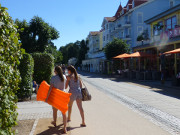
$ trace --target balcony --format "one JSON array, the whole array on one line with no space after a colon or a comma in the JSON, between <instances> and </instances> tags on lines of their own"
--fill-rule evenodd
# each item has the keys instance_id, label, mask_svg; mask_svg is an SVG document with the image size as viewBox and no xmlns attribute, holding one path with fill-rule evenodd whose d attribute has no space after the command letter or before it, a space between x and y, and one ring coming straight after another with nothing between
<instances>
[{"instance_id":1,"label":"balcony","mask_svg":"<svg viewBox=\"0 0 180 135\"><path fill-rule=\"evenodd\" d=\"M115 29L118 30L123 29L121 24L117 25Z\"/></svg>"},{"instance_id":2,"label":"balcony","mask_svg":"<svg viewBox=\"0 0 180 135\"><path fill-rule=\"evenodd\" d=\"M153 43L160 42L161 38L161 36L159 35L155 35L157 36L153 36L151 39L150 43Z\"/></svg>"},{"instance_id":3,"label":"balcony","mask_svg":"<svg viewBox=\"0 0 180 135\"><path fill-rule=\"evenodd\" d=\"M124 38L124 40L128 41L132 39L131 38L130 35L126 35Z\"/></svg>"},{"instance_id":4,"label":"balcony","mask_svg":"<svg viewBox=\"0 0 180 135\"><path fill-rule=\"evenodd\" d=\"M138 41L136 42L136 46L146 45L150 44L150 40L141 40L143 41Z\"/></svg>"},{"instance_id":5,"label":"balcony","mask_svg":"<svg viewBox=\"0 0 180 135\"><path fill-rule=\"evenodd\" d=\"M124 25L122 26L125 27L131 27L131 22L130 21L126 21Z\"/></svg>"}]
</instances>

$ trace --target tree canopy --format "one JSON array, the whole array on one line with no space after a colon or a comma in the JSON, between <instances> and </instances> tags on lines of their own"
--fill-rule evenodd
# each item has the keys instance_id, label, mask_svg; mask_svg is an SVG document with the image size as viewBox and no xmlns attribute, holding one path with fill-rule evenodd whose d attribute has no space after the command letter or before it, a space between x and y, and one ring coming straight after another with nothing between
<instances>
[{"instance_id":1,"label":"tree canopy","mask_svg":"<svg viewBox=\"0 0 180 135\"><path fill-rule=\"evenodd\" d=\"M44 52L46 48L47 47L51 44L52 40L59 38L59 33L55 28L51 26L47 23L40 17L36 16L35 16L30 20L29 24L26 20L21 21L17 19L16 18L15 22L18 27L20 35L20 40L22 44L22 48L24 48L25 49L27 53L40 52Z\"/></svg>"},{"instance_id":2,"label":"tree canopy","mask_svg":"<svg viewBox=\"0 0 180 135\"><path fill-rule=\"evenodd\" d=\"M110 59L116 56L124 53L128 53L129 51L129 45L124 41L120 39L114 38L113 41L108 43L104 49L105 53L107 59Z\"/></svg>"},{"instance_id":3,"label":"tree canopy","mask_svg":"<svg viewBox=\"0 0 180 135\"><path fill-rule=\"evenodd\" d=\"M78 66L81 64L83 59L85 59L85 55L86 55L88 49L87 45L87 41L83 40L81 41L77 41L74 43L70 43L64 46L60 47L59 51L61 51L63 56L63 63L66 64L67 64L69 59L73 58L77 58L78 60Z\"/></svg>"}]
</instances>

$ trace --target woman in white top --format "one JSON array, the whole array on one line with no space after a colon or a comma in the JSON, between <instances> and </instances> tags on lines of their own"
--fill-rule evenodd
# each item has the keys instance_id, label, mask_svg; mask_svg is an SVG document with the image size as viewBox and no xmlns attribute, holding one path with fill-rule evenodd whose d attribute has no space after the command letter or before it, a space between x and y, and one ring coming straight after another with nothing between
<instances>
[{"instance_id":1,"label":"woman in white top","mask_svg":"<svg viewBox=\"0 0 180 135\"><path fill-rule=\"evenodd\" d=\"M60 66L56 66L54 72L55 74L56 75L51 78L50 87L46 101L47 101L51 91L53 87L54 87L60 90L65 91L66 77L67 76L63 75L63 72L61 67ZM56 126L57 114L58 109L57 111L57 109L53 107L53 120L55 120L50 123L53 124L55 126ZM64 133L67 133L67 131L66 127L67 123L66 114L62 114L63 116L64 129Z\"/></svg>"}]
</instances>

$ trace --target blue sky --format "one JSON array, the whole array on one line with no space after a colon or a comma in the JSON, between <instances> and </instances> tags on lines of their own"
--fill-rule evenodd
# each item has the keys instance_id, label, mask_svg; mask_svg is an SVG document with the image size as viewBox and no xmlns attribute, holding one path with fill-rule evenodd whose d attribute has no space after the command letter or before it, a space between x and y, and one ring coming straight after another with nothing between
<instances>
[{"instance_id":1,"label":"blue sky","mask_svg":"<svg viewBox=\"0 0 180 135\"><path fill-rule=\"evenodd\" d=\"M76 42L74 41L85 39L90 31L93 31L100 30L103 19L103 17L107 17L112 16L114 15L120 3L121 2L123 6L126 4L127 0L5 0L0 0L1 5L7 7L8 9L9 14L11 15L13 19L17 18L21 20L26 19L28 22L32 17L37 15L42 18L51 25L55 27L60 33L60 37L59 39L54 41L54 42L58 49L61 46L65 45L70 42Z\"/></svg>"}]
</instances>

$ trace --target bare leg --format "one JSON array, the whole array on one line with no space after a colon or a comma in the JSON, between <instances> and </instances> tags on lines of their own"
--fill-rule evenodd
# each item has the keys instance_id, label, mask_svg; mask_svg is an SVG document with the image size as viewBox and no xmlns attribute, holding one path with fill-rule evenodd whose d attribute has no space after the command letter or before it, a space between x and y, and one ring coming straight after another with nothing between
<instances>
[{"instance_id":1,"label":"bare leg","mask_svg":"<svg viewBox=\"0 0 180 135\"><path fill-rule=\"evenodd\" d=\"M67 119L66 114L62 114L63 118L64 130L63 128L65 134L66 132L67 134Z\"/></svg>"},{"instance_id":2,"label":"bare leg","mask_svg":"<svg viewBox=\"0 0 180 135\"><path fill-rule=\"evenodd\" d=\"M51 123L55 126L56 126L57 116L57 112L58 110L57 109L53 107L53 120L55 120Z\"/></svg>"},{"instance_id":3,"label":"bare leg","mask_svg":"<svg viewBox=\"0 0 180 135\"><path fill-rule=\"evenodd\" d=\"M78 108L79 109L82 120L82 125L85 126L87 124L85 124L84 111L82 105L82 100L81 99L77 99L76 101Z\"/></svg>"},{"instance_id":4,"label":"bare leg","mask_svg":"<svg viewBox=\"0 0 180 135\"><path fill-rule=\"evenodd\" d=\"M35 87L36 93L37 95L38 89L38 84L36 88Z\"/></svg>"},{"instance_id":5,"label":"bare leg","mask_svg":"<svg viewBox=\"0 0 180 135\"><path fill-rule=\"evenodd\" d=\"M72 120L71 119L71 115L72 109L73 101L70 101L68 107L68 121Z\"/></svg>"}]
</instances>

